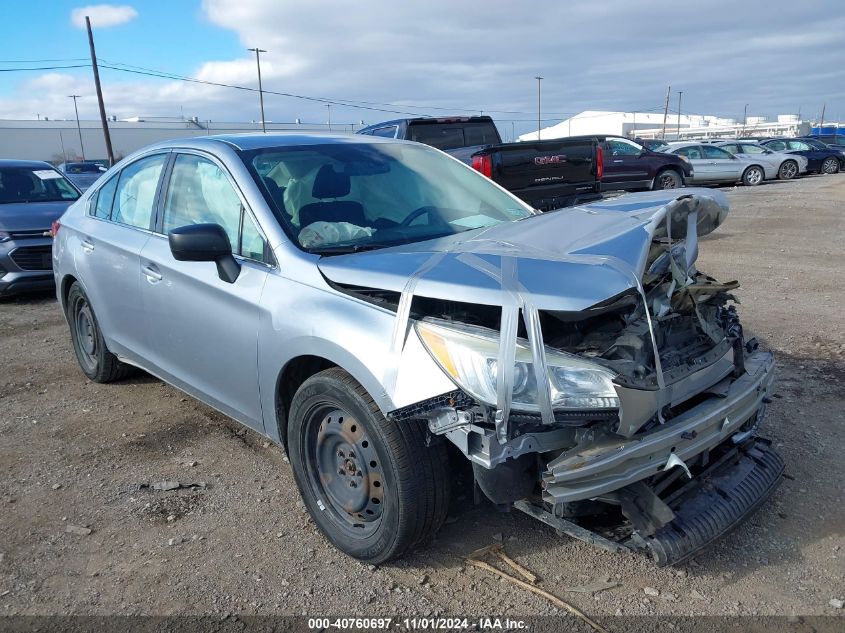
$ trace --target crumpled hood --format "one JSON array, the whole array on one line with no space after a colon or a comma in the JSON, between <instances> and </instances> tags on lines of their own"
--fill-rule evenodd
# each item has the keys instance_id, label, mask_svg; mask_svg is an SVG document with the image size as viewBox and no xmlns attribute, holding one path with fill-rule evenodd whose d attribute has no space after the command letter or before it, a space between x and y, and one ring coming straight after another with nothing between
<instances>
[{"instance_id":1,"label":"crumpled hood","mask_svg":"<svg viewBox=\"0 0 845 633\"><path fill-rule=\"evenodd\" d=\"M74 201L53 201L51 202L12 203L0 204L0 230L7 231L23 231L27 230L50 229L52 222L58 219Z\"/></svg>"},{"instance_id":2,"label":"crumpled hood","mask_svg":"<svg viewBox=\"0 0 845 633\"><path fill-rule=\"evenodd\" d=\"M414 295L488 305L502 305L502 283L495 273L501 269L502 257L513 257L516 265L517 290L528 296L538 309L557 311L581 311L636 286L636 279L641 279L651 243L655 239L686 240L687 264L692 263L697 255L697 237L710 233L724 221L728 211L727 198L718 190L692 188L629 194L583 206L563 209L515 222L509 222L448 237L373 251L321 258L318 266L327 279L340 284L402 292L411 277L417 275Z\"/></svg>"}]
</instances>

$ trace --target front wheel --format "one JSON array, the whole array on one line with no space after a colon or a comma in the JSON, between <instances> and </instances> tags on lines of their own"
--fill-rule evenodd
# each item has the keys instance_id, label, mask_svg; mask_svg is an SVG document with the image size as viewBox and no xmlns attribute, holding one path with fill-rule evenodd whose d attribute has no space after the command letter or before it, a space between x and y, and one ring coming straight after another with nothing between
<instances>
[{"instance_id":1,"label":"front wheel","mask_svg":"<svg viewBox=\"0 0 845 633\"><path fill-rule=\"evenodd\" d=\"M366 391L346 372L337 367L315 374L302 384L292 399L288 421L288 442L290 463L305 505L318 527L333 545L346 554L368 563L379 564L396 558L433 535L445 519L450 495L450 481L447 475L445 447L438 442L426 447L426 426L417 420L387 421Z\"/></svg>"},{"instance_id":2,"label":"front wheel","mask_svg":"<svg viewBox=\"0 0 845 633\"><path fill-rule=\"evenodd\" d=\"M779 169L778 174L778 178L782 180L787 180L795 178L798 174L799 169L797 163L792 160L787 160L782 163Z\"/></svg>"},{"instance_id":3,"label":"front wheel","mask_svg":"<svg viewBox=\"0 0 845 633\"><path fill-rule=\"evenodd\" d=\"M674 189L679 188L682 184L681 179L677 172L668 169L659 173L655 178L652 188L654 190Z\"/></svg>"},{"instance_id":4,"label":"front wheel","mask_svg":"<svg viewBox=\"0 0 845 633\"><path fill-rule=\"evenodd\" d=\"M763 182L765 177L762 168L756 166L748 167L743 174L742 179L743 184L747 186L756 186Z\"/></svg>"},{"instance_id":5,"label":"front wheel","mask_svg":"<svg viewBox=\"0 0 845 633\"><path fill-rule=\"evenodd\" d=\"M834 157L830 157L825 159L822 165L821 173L826 174L836 174L840 168L838 159Z\"/></svg>"}]
</instances>

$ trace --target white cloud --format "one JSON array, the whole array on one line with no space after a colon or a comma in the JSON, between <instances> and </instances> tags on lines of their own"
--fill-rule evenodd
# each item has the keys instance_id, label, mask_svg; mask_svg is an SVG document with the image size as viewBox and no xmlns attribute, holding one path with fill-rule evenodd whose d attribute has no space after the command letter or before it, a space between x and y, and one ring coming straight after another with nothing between
<instances>
[{"instance_id":1,"label":"white cloud","mask_svg":"<svg viewBox=\"0 0 845 633\"><path fill-rule=\"evenodd\" d=\"M85 16L90 17L92 27L106 28L127 23L139 16L137 12L132 6L126 5L97 4L76 8L71 11L71 21L74 26L84 29L86 26Z\"/></svg>"}]
</instances>

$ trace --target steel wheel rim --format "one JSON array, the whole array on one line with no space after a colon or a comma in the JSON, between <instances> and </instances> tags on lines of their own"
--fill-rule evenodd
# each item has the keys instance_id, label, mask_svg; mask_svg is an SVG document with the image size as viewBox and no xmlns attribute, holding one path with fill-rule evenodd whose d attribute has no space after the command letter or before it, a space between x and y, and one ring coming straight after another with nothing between
<instances>
[{"instance_id":1,"label":"steel wheel rim","mask_svg":"<svg viewBox=\"0 0 845 633\"><path fill-rule=\"evenodd\" d=\"M384 481L381 461L367 432L355 417L333 405L316 406L309 415L305 431L304 459L310 485L322 510L330 515L335 525L348 534L356 538L364 538L371 535L378 529L383 515Z\"/></svg>"},{"instance_id":2,"label":"steel wheel rim","mask_svg":"<svg viewBox=\"0 0 845 633\"><path fill-rule=\"evenodd\" d=\"M758 168L753 168L748 171L747 177L747 182L752 185L757 185L761 180L761 172Z\"/></svg>"},{"instance_id":3,"label":"steel wheel rim","mask_svg":"<svg viewBox=\"0 0 845 633\"><path fill-rule=\"evenodd\" d=\"M676 179L672 174L663 174L660 179L660 185L661 189L672 189L677 188Z\"/></svg>"},{"instance_id":4,"label":"steel wheel rim","mask_svg":"<svg viewBox=\"0 0 845 633\"><path fill-rule=\"evenodd\" d=\"M75 304L74 321L74 327L76 335L76 345L81 361L91 370L96 369L97 363L97 335L95 322L89 305L84 300L80 300Z\"/></svg>"}]
</instances>

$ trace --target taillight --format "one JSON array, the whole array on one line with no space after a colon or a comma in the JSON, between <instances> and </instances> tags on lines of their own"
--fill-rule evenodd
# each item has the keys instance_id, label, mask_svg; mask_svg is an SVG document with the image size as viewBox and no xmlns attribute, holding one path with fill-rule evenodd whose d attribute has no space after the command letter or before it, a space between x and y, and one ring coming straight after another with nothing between
<instances>
[{"instance_id":1,"label":"taillight","mask_svg":"<svg viewBox=\"0 0 845 633\"><path fill-rule=\"evenodd\" d=\"M51 225L50 235L55 238L57 235L61 226L61 224L59 220L54 220Z\"/></svg>"},{"instance_id":2,"label":"taillight","mask_svg":"<svg viewBox=\"0 0 845 633\"><path fill-rule=\"evenodd\" d=\"M601 180L603 176L604 162L603 155L603 151L601 146L597 146L596 153L596 174L597 180Z\"/></svg>"},{"instance_id":3,"label":"taillight","mask_svg":"<svg viewBox=\"0 0 845 633\"><path fill-rule=\"evenodd\" d=\"M492 179L492 159L491 155L476 155L472 157L472 168L478 171L485 176Z\"/></svg>"}]
</instances>

